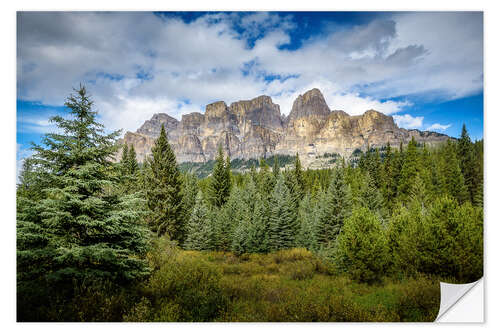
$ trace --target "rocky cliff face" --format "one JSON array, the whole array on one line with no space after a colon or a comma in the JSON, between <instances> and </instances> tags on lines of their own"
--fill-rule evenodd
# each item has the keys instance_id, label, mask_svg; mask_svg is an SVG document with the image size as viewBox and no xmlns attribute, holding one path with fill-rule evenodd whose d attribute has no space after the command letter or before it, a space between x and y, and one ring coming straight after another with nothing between
<instances>
[{"instance_id":1,"label":"rocky cliff face","mask_svg":"<svg viewBox=\"0 0 500 333\"><path fill-rule=\"evenodd\" d=\"M221 101L207 105L204 115L197 112L182 116L181 122L166 114L156 114L142 125L135 133L127 132L124 137L124 142L135 147L138 159L142 161L150 152L163 124L169 140L176 154L178 162L203 162L214 159L219 144L232 159L237 158L248 159L277 154L292 155L298 152L305 166L313 164L317 158L327 153L338 153L347 157L356 149L364 150L369 147L381 147L388 142L394 146L399 146L400 142L408 143L412 136L419 142L424 142L431 145L447 140L448 136L433 132L401 129L395 124L393 118L371 109L360 116L349 116L345 111L330 111L319 89L313 89L297 97L288 118L282 117L279 105L273 103L269 96L260 96L254 99L235 102L229 105Z\"/></svg>"}]
</instances>

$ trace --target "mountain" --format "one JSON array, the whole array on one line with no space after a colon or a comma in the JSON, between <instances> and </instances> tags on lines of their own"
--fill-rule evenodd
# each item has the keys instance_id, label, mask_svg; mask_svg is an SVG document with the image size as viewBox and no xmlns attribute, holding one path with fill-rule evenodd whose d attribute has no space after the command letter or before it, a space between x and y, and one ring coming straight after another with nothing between
<instances>
[{"instance_id":1,"label":"mountain","mask_svg":"<svg viewBox=\"0 0 500 333\"><path fill-rule=\"evenodd\" d=\"M322 157L335 153L348 157L357 149L365 150L369 147L382 147L388 142L393 146L399 147L400 142L406 144L414 137L417 142L433 145L447 140L448 136L440 133L399 128L391 117L374 110L368 110L363 115L351 116L340 110L331 111L319 89L314 88L297 97L288 116L284 117L280 111L280 106L274 103L270 96L260 96L253 99L234 102L229 105L222 101L208 104L204 114L195 112L182 116L181 122L165 113L156 114L135 132L127 132L122 141L134 146L139 160L143 161L150 152L163 123L170 143L176 154L178 162L204 162L214 159L218 146L222 145L225 152L233 159L237 158L244 159L267 157L277 154L286 155L294 155L298 152L304 165L314 167Z\"/></svg>"}]
</instances>

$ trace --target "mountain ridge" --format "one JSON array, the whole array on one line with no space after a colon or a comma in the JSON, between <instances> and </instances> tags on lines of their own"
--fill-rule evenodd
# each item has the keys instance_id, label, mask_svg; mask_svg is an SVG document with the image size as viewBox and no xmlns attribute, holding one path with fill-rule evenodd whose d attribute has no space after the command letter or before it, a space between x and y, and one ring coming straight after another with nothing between
<instances>
[{"instance_id":1,"label":"mountain ridge","mask_svg":"<svg viewBox=\"0 0 500 333\"><path fill-rule=\"evenodd\" d=\"M239 158L244 159L267 157L277 154L284 155L294 155L298 152L305 166L313 164L318 158L326 153L336 153L346 157L357 149L365 150L369 147L382 147L388 143L392 146L397 146L401 143L406 144L414 137L417 142L434 145L449 139L447 135L435 132L399 128L392 117L372 109L361 115L351 116L342 110L330 110L320 90L314 88L297 97L288 116L281 115L280 105L274 103L271 97L262 95L249 100L242 100L228 104L222 100L207 105L204 113L195 112L183 115L180 121L164 113L156 113L135 132L127 132L121 142L134 146L139 161L143 161L150 152L156 138L160 134L161 125L164 125L170 142L179 162L204 162L214 159L219 144L231 159Z\"/></svg>"}]
</instances>

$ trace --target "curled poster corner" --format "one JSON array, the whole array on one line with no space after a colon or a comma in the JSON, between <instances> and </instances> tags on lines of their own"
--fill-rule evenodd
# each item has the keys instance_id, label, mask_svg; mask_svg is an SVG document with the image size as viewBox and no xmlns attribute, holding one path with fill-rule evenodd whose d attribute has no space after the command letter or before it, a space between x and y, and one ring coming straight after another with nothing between
<instances>
[{"instance_id":1,"label":"curled poster corner","mask_svg":"<svg viewBox=\"0 0 500 333\"><path fill-rule=\"evenodd\" d=\"M440 287L441 295L439 312L436 318L435 322L483 322L483 280L482 278L477 281L467 284L453 284L440 282ZM470 314L470 310L474 310L477 315L468 319L460 315L466 312ZM477 291L469 300L466 295L477 285L478 286ZM455 311L455 307L460 307L456 314L450 312Z\"/></svg>"}]
</instances>

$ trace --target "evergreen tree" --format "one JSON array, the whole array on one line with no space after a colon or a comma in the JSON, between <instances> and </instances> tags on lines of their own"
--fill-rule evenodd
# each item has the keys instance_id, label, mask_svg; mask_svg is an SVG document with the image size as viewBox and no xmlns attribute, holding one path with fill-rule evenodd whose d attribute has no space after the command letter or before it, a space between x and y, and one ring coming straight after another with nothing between
<instances>
[{"instance_id":1,"label":"evergreen tree","mask_svg":"<svg viewBox=\"0 0 500 333\"><path fill-rule=\"evenodd\" d=\"M274 188L275 182L275 180L272 173L270 172L269 168L270 167L266 164L264 159L261 159L259 173L257 179L258 177L258 184L257 182L259 192L261 196L267 199L269 199L271 195Z\"/></svg>"},{"instance_id":2,"label":"evergreen tree","mask_svg":"<svg viewBox=\"0 0 500 333\"><path fill-rule=\"evenodd\" d=\"M196 202L193 208L187 227L187 237L183 247L189 250L212 250L212 244L213 234L212 225L210 221L210 216L209 211L203 199L201 191L198 191L196 198Z\"/></svg>"},{"instance_id":3,"label":"evergreen tree","mask_svg":"<svg viewBox=\"0 0 500 333\"><path fill-rule=\"evenodd\" d=\"M442 178L441 185L445 193L453 197L459 201L459 203L463 203L467 198L467 189L465 183L464 178L460 169L459 162L457 157L455 143L454 145L449 138L442 151L442 156L440 168Z\"/></svg>"},{"instance_id":4,"label":"evergreen tree","mask_svg":"<svg viewBox=\"0 0 500 333\"><path fill-rule=\"evenodd\" d=\"M269 232L269 247L271 251L276 251L281 249L292 248L295 244L296 230L298 230L295 209L295 205L289 190L285 183L285 178L283 174L281 174L278 179L271 198L270 203Z\"/></svg>"},{"instance_id":5,"label":"evergreen tree","mask_svg":"<svg viewBox=\"0 0 500 333\"><path fill-rule=\"evenodd\" d=\"M83 86L67 98L65 105L69 110L70 119L58 116L51 118L63 134L46 134L42 140L43 145L32 145L35 152L32 158L33 173L41 172L45 180L42 198L32 198L27 203L22 196L18 199L17 232L17 265L18 319L22 320L29 307L50 306L48 303L62 293L71 298L74 286L81 286L84 280L87 284L94 281L105 280L120 284L129 282L147 275L148 271L144 256L147 246L147 229L140 224L143 202L134 195L120 196L112 193L117 184L115 165L111 161L119 147L114 144L119 131L105 135L103 126L96 121L96 112L92 110L93 102ZM40 299L33 302L30 296L44 294Z\"/></svg>"},{"instance_id":6,"label":"evergreen tree","mask_svg":"<svg viewBox=\"0 0 500 333\"><path fill-rule=\"evenodd\" d=\"M211 181L209 189L209 200L212 206L217 207L222 207L226 202L230 194L231 187L230 170L230 163L224 163L224 156L222 146L219 145L218 152L212 175Z\"/></svg>"},{"instance_id":7,"label":"evergreen tree","mask_svg":"<svg viewBox=\"0 0 500 333\"><path fill-rule=\"evenodd\" d=\"M419 162L418 157L417 144L413 136L408 145L406 153L404 155L402 167L401 172L401 176L399 180L398 190L398 194L402 197L403 200L407 199L412 185L414 182L419 170Z\"/></svg>"},{"instance_id":8,"label":"evergreen tree","mask_svg":"<svg viewBox=\"0 0 500 333\"><path fill-rule=\"evenodd\" d=\"M354 280L362 282L372 282L380 280L386 271L389 263L389 250L386 238L381 223L374 214L364 207L353 212L352 216L346 219L345 225L338 239L336 250L337 262L340 268L347 272Z\"/></svg>"},{"instance_id":9,"label":"evergreen tree","mask_svg":"<svg viewBox=\"0 0 500 333\"><path fill-rule=\"evenodd\" d=\"M273 166L272 171L274 176L275 182L276 182L279 176L280 172L280 168L278 163L278 159L276 155L275 154L273 161Z\"/></svg>"},{"instance_id":10,"label":"evergreen tree","mask_svg":"<svg viewBox=\"0 0 500 333\"><path fill-rule=\"evenodd\" d=\"M214 221L214 245L217 250L223 251L227 251L231 249L234 233L237 226L244 222L248 222L251 218L251 213L254 202L250 203L248 197L255 194L256 190L253 181L246 192L237 187L233 188L226 204L217 210L217 215ZM253 189L251 188L253 184Z\"/></svg>"},{"instance_id":11,"label":"evergreen tree","mask_svg":"<svg viewBox=\"0 0 500 333\"><path fill-rule=\"evenodd\" d=\"M121 162L124 173L128 173L128 161L129 157L128 150L128 145L126 144L123 145L122 151Z\"/></svg>"},{"instance_id":12,"label":"evergreen tree","mask_svg":"<svg viewBox=\"0 0 500 333\"><path fill-rule=\"evenodd\" d=\"M181 205L182 209L183 228L181 232L180 242L182 243L185 239L187 232L186 228L194 207L196 203L196 199L199 189L198 190L197 178L191 173L186 173L183 178L182 195L182 201Z\"/></svg>"},{"instance_id":13,"label":"evergreen tree","mask_svg":"<svg viewBox=\"0 0 500 333\"><path fill-rule=\"evenodd\" d=\"M462 128L461 136L458 140L457 151L457 155L459 162L460 167L468 193L467 199L472 202L474 202L474 197L477 190L479 184L476 182L474 154L474 149L473 144L468 134L465 123Z\"/></svg>"},{"instance_id":14,"label":"evergreen tree","mask_svg":"<svg viewBox=\"0 0 500 333\"><path fill-rule=\"evenodd\" d=\"M249 247L251 228L251 221L245 219L241 221L236 227L232 239L231 249L236 255L240 255L244 253L251 252L249 251L250 245Z\"/></svg>"},{"instance_id":15,"label":"evergreen tree","mask_svg":"<svg viewBox=\"0 0 500 333\"><path fill-rule=\"evenodd\" d=\"M483 189L484 165L483 144L483 140L479 140L474 143L474 181L475 187L474 185L475 190L473 204L483 207Z\"/></svg>"},{"instance_id":16,"label":"evergreen tree","mask_svg":"<svg viewBox=\"0 0 500 333\"><path fill-rule=\"evenodd\" d=\"M300 205L299 210L299 219L300 227L299 232L297 238L297 246L306 248L310 250L318 250L318 245L316 239L316 224L315 226L317 212L316 207L313 203L313 201L310 194L306 194Z\"/></svg>"},{"instance_id":17,"label":"evergreen tree","mask_svg":"<svg viewBox=\"0 0 500 333\"><path fill-rule=\"evenodd\" d=\"M337 168L333 170L330 182L328 189L323 198L318 213L318 219L316 223L316 238L319 244L327 245L332 243L340 232L346 218L350 215L352 206L350 190L345 181L344 176L341 170Z\"/></svg>"},{"instance_id":18,"label":"evergreen tree","mask_svg":"<svg viewBox=\"0 0 500 333\"><path fill-rule=\"evenodd\" d=\"M150 212L148 221L153 232L159 235L167 234L171 239L182 242L185 221L183 220L182 207L182 181L180 172L177 165L175 155L168 141L163 124L159 135L152 149L152 155L147 164L148 170L146 174L146 194L148 206Z\"/></svg>"},{"instance_id":19,"label":"evergreen tree","mask_svg":"<svg viewBox=\"0 0 500 333\"><path fill-rule=\"evenodd\" d=\"M373 213L377 215L377 217L381 218L385 217L386 214L384 202L384 198L376 186L375 182L371 176L367 173L367 180L365 184L361 193L361 205L369 209Z\"/></svg>"},{"instance_id":20,"label":"evergreen tree","mask_svg":"<svg viewBox=\"0 0 500 333\"><path fill-rule=\"evenodd\" d=\"M298 204L301 201L305 193L306 189L304 176L300 160L298 153L296 153L293 172L295 178L296 190L298 197Z\"/></svg>"},{"instance_id":21,"label":"evergreen tree","mask_svg":"<svg viewBox=\"0 0 500 333\"><path fill-rule=\"evenodd\" d=\"M269 237L268 233L269 225L269 207L259 194L257 194L255 199L255 203L252 218L252 222L251 227L249 231L250 238L248 244L249 251L255 253L267 253L269 250Z\"/></svg>"},{"instance_id":22,"label":"evergreen tree","mask_svg":"<svg viewBox=\"0 0 500 333\"><path fill-rule=\"evenodd\" d=\"M385 147L385 156L382 167L383 172L382 189L382 193L385 200L388 205L391 203L397 191L397 184L394 175L394 155L389 141Z\"/></svg>"},{"instance_id":23,"label":"evergreen tree","mask_svg":"<svg viewBox=\"0 0 500 333\"><path fill-rule=\"evenodd\" d=\"M132 145L129 150L128 153L127 166L128 172L130 175L134 175L138 172L139 168L139 163L138 165L135 149L133 145Z\"/></svg>"},{"instance_id":24,"label":"evergreen tree","mask_svg":"<svg viewBox=\"0 0 500 333\"><path fill-rule=\"evenodd\" d=\"M312 185L310 193L311 193L311 199L312 201L316 201L318 200L322 190L321 185L319 178L320 177L315 177Z\"/></svg>"}]
</instances>

